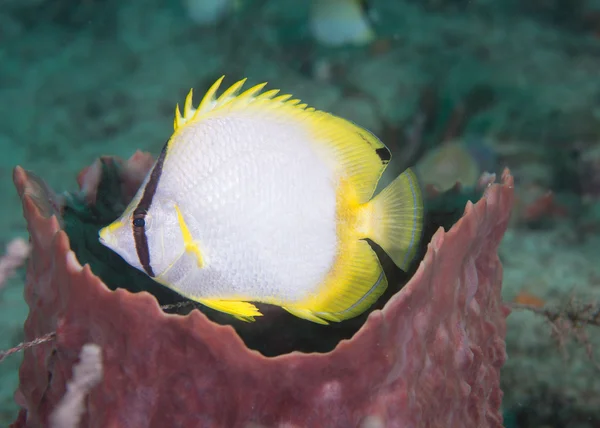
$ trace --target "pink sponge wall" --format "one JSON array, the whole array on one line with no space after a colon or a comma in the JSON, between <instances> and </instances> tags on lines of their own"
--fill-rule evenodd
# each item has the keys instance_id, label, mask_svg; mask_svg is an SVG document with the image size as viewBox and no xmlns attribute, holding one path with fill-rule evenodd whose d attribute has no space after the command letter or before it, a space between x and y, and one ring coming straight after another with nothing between
<instances>
[{"instance_id":1,"label":"pink sponge wall","mask_svg":"<svg viewBox=\"0 0 600 428\"><path fill-rule=\"evenodd\" d=\"M83 345L92 342L102 347L103 379L88 395L80 427L106 428L129 427L343 427L440 427L502 427L500 370L505 360L505 319L509 311L501 301L502 267L496 252L506 228L513 201L513 179L506 171L500 184L492 184L478 203L467 205L464 216L447 233L440 229L433 238L415 276L380 310L375 310L351 340L342 341L333 351L323 354L295 353L269 358L247 348L232 327L217 325L196 309L185 316L164 313L153 296L145 292L133 294L123 290L110 291L88 266L80 266L55 213L56 197L34 177L21 168L15 168L14 181L21 198L31 238L33 252L28 267L25 295L30 311L24 327L27 341L56 330L56 340L26 351L20 371L20 383L16 398L22 409L13 427L46 427L49 415L63 395Z\"/></svg>"}]
</instances>

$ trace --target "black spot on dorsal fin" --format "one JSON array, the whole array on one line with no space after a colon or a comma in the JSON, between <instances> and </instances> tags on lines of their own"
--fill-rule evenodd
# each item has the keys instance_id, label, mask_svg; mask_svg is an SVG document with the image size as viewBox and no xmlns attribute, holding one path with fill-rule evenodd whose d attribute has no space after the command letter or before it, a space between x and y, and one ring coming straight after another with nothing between
<instances>
[{"instance_id":1,"label":"black spot on dorsal fin","mask_svg":"<svg viewBox=\"0 0 600 428\"><path fill-rule=\"evenodd\" d=\"M390 150L386 147L383 147L376 149L376 153L380 158L383 164L388 164L391 159L391 154Z\"/></svg>"},{"instance_id":2,"label":"black spot on dorsal fin","mask_svg":"<svg viewBox=\"0 0 600 428\"><path fill-rule=\"evenodd\" d=\"M378 155L382 162L382 164L386 165L391 159L391 153L389 149L384 145L384 147L382 147L375 149L377 155ZM372 143L363 133L359 132L359 136L373 148L374 148L373 144Z\"/></svg>"}]
</instances>

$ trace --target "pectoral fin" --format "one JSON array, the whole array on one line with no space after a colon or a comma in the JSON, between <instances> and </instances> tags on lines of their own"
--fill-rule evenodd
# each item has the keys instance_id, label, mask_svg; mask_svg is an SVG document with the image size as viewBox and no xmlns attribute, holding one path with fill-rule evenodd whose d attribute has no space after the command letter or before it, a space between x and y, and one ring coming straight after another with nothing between
<instances>
[{"instance_id":1,"label":"pectoral fin","mask_svg":"<svg viewBox=\"0 0 600 428\"><path fill-rule=\"evenodd\" d=\"M178 221L182 235L183 241L184 241L185 251L194 255L196 259L198 267L201 268L204 266L204 260L198 244L194 239L187 225L179 207L175 205Z\"/></svg>"}]
</instances>

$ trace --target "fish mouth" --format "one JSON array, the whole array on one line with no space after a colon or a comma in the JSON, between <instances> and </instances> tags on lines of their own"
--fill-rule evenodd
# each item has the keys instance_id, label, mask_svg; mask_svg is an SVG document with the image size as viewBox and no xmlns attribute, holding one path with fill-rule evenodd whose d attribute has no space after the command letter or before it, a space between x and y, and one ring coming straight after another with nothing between
<instances>
[{"instance_id":1,"label":"fish mouth","mask_svg":"<svg viewBox=\"0 0 600 428\"><path fill-rule=\"evenodd\" d=\"M114 239L111 239L111 236L106 229L105 227L98 232L98 241L104 246L110 249L114 249Z\"/></svg>"}]
</instances>

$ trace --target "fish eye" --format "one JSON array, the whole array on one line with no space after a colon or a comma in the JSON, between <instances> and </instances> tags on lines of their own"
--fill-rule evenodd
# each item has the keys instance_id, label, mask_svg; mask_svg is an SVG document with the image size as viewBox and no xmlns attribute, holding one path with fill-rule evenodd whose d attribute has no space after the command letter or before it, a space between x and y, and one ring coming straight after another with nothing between
<instances>
[{"instance_id":1,"label":"fish eye","mask_svg":"<svg viewBox=\"0 0 600 428\"><path fill-rule=\"evenodd\" d=\"M147 232L151 229L152 220L151 215L147 212L140 212L133 214L133 218L132 223L134 228L139 229L143 229Z\"/></svg>"}]
</instances>

